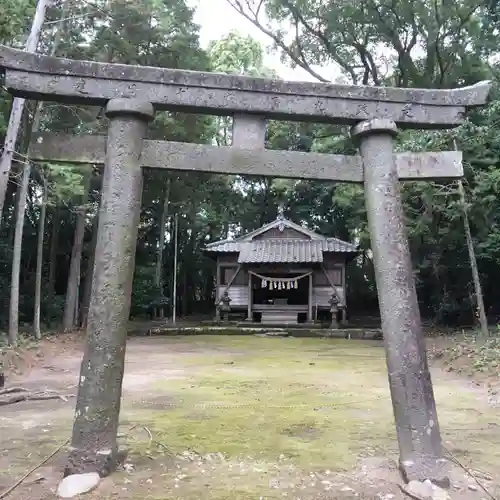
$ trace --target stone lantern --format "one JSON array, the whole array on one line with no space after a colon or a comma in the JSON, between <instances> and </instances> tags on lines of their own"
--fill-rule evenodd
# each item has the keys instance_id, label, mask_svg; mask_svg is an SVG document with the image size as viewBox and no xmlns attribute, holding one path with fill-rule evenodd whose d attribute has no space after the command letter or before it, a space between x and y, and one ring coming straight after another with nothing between
<instances>
[{"instance_id":1,"label":"stone lantern","mask_svg":"<svg viewBox=\"0 0 500 500\"><path fill-rule=\"evenodd\" d=\"M230 305L231 299L227 291L225 291L219 302L219 303L217 307L217 312L218 320L222 318L223 320L228 321L229 319L229 313L231 309Z\"/></svg>"}]
</instances>

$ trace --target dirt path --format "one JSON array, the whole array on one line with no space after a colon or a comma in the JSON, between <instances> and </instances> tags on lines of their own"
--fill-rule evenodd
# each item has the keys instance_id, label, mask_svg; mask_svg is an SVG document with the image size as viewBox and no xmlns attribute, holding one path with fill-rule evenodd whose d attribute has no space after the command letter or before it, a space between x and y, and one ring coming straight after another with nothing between
<instances>
[{"instance_id":1,"label":"dirt path","mask_svg":"<svg viewBox=\"0 0 500 500\"><path fill-rule=\"evenodd\" d=\"M266 339L255 337L208 337L144 338L129 340L123 389L122 442L130 450L126 469L102 481L98 491L88 498L153 499L176 498L186 500L202 498L224 499L293 498L373 498L389 500L401 497L396 463L397 453L383 351L378 342L307 339ZM442 430L447 449L466 466L483 471L480 481L495 492L500 466L500 450L496 449L500 427L500 413L490 405L487 389L436 366L432 371ZM25 402L0 408L0 491L70 437L75 398L66 401ZM26 373L9 377L9 384L36 390L56 390L66 394L75 394L80 365L80 348L67 344L60 355L55 341ZM39 469L7 498L14 500L53 499L65 457L61 454ZM453 471L453 498L480 499L489 496L457 466Z\"/></svg>"}]
</instances>

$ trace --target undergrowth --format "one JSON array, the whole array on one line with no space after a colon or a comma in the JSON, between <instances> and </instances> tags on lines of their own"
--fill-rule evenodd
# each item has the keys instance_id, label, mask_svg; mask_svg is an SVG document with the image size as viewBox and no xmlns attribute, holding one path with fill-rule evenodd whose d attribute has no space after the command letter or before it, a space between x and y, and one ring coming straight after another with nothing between
<instances>
[{"instance_id":1,"label":"undergrowth","mask_svg":"<svg viewBox=\"0 0 500 500\"><path fill-rule=\"evenodd\" d=\"M32 335L26 334L19 334L16 345L9 345L7 334L3 332L0 332L0 373L4 372L15 371L23 364L21 360L23 356L27 351L31 351L39 348L39 342Z\"/></svg>"},{"instance_id":2,"label":"undergrowth","mask_svg":"<svg viewBox=\"0 0 500 500\"><path fill-rule=\"evenodd\" d=\"M489 337L485 338L477 332L465 333L451 337L447 343L431 350L430 355L435 359L441 359L446 366L448 371L454 371L472 376L497 376L500 363L500 327Z\"/></svg>"}]
</instances>

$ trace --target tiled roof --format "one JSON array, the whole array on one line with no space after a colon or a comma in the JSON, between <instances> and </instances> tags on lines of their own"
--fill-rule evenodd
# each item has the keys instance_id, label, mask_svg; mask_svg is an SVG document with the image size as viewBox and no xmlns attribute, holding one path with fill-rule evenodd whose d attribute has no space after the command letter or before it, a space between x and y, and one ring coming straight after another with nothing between
<instances>
[{"instance_id":1,"label":"tiled roof","mask_svg":"<svg viewBox=\"0 0 500 500\"><path fill-rule=\"evenodd\" d=\"M270 239L250 242L243 245L238 260L239 263L298 263L323 262L323 254L321 241L286 239Z\"/></svg>"},{"instance_id":2,"label":"tiled roof","mask_svg":"<svg viewBox=\"0 0 500 500\"><path fill-rule=\"evenodd\" d=\"M211 252L232 253L240 251L241 243L238 241L223 240L223 241L214 242L206 246L205 250Z\"/></svg>"},{"instance_id":3,"label":"tiled roof","mask_svg":"<svg viewBox=\"0 0 500 500\"><path fill-rule=\"evenodd\" d=\"M322 250L328 252L351 253L357 253L359 250L357 246L351 243L335 238L326 238L320 242L322 245Z\"/></svg>"},{"instance_id":4,"label":"tiled roof","mask_svg":"<svg viewBox=\"0 0 500 500\"><path fill-rule=\"evenodd\" d=\"M213 253L240 253L238 263L288 263L323 262L323 252L352 253L357 253L358 249L356 245L334 238L327 238L300 226L286 219L278 218L277 220L235 240L224 240L211 243L206 246L205 251ZM303 238L275 238L256 240L252 239L268 231L277 226L281 232L285 226L303 234Z\"/></svg>"},{"instance_id":5,"label":"tiled roof","mask_svg":"<svg viewBox=\"0 0 500 500\"><path fill-rule=\"evenodd\" d=\"M334 238L326 238L322 240L315 240L289 239L283 238L285 239L262 240L254 241L237 241L225 240L217 242L214 242L206 246L206 251L220 253L237 253L244 250L250 245L259 243L263 243L267 241L286 242L297 242L318 245L321 250L327 252L354 253L358 251L356 245Z\"/></svg>"}]
</instances>

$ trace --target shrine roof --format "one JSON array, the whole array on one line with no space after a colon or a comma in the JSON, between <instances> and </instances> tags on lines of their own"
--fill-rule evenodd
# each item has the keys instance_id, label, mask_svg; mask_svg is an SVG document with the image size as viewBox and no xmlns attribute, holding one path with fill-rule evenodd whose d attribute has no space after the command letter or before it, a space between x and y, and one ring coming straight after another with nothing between
<instances>
[{"instance_id":1,"label":"shrine roof","mask_svg":"<svg viewBox=\"0 0 500 500\"><path fill-rule=\"evenodd\" d=\"M238 263L302 263L323 262L322 241L301 240L287 239L275 239L273 240L262 240L244 244L239 254Z\"/></svg>"},{"instance_id":2,"label":"shrine roof","mask_svg":"<svg viewBox=\"0 0 500 500\"><path fill-rule=\"evenodd\" d=\"M236 239L217 241L206 246L205 251L212 253L239 253L238 263L323 263L323 252L340 253L349 253L353 254L358 252L358 246L336 238L323 236L282 217L278 217L275 221L265 225L258 229ZM253 239L276 228L281 232L286 228L292 229L304 237L287 237L279 238L273 232L273 237L264 239Z\"/></svg>"}]
</instances>

